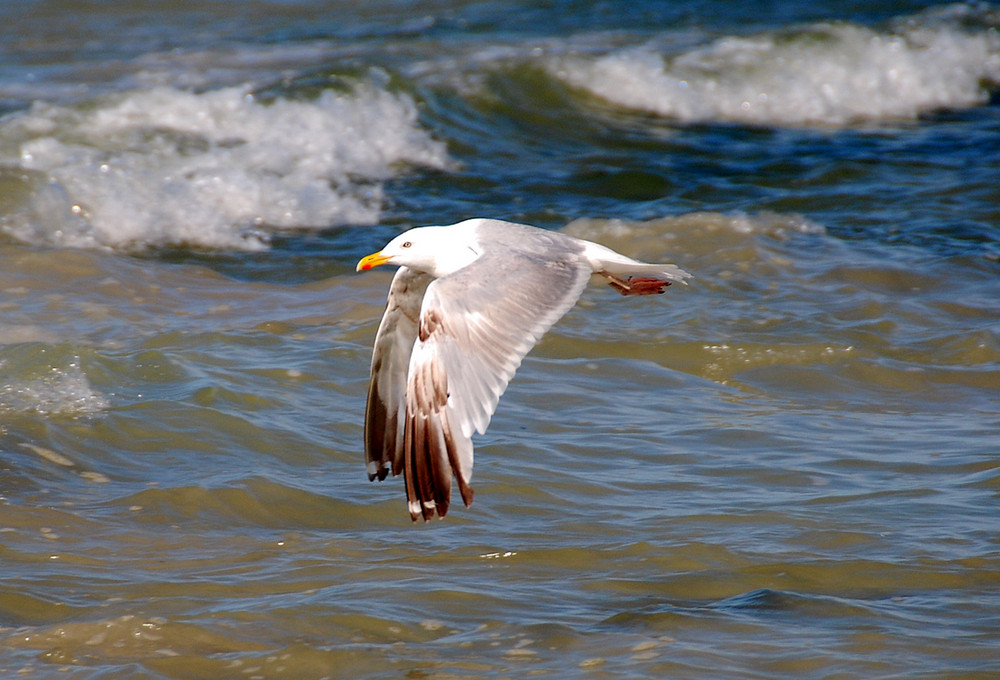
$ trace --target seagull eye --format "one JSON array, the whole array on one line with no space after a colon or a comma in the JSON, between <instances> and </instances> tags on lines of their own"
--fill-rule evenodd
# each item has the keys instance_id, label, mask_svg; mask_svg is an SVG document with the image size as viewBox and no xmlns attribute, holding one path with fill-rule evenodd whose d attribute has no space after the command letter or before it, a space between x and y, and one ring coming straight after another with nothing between
<instances>
[{"instance_id":1,"label":"seagull eye","mask_svg":"<svg viewBox=\"0 0 1000 680\"><path fill-rule=\"evenodd\" d=\"M405 241L401 246L403 248L410 248L412 245L413 244L409 241Z\"/></svg>"}]
</instances>

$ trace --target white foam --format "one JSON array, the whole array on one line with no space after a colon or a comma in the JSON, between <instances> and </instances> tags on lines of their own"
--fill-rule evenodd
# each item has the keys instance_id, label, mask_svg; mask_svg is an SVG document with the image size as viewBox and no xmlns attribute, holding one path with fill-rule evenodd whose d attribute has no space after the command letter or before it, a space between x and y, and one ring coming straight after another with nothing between
<instances>
[{"instance_id":1,"label":"white foam","mask_svg":"<svg viewBox=\"0 0 1000 680\"><path fill-rule=\"evenodd\" d=\"M89 381L77 363L74 361L65 367L52 366L46 375L37 378L6 381L0 384L0 413L9 412L29 412L41 415L94 415L108 408L109 404L107 398L92 387Z\"/></svg>"},{"instance_id":2,"label":"white foam","mask_svg":"<svg viewBox=\"0 0 1000 680\"><path fill-rule=\"evenodd\" d=\"M764 125L841 125L890 119L912 119L928 111L979 105L988 101L987 83L1000 84L1000 34L997 30L998 19L988 11L963 5L915 16L881 32L857 25L826 23L749 37L727 37L672 57L651 46L619 50L600 57L567 57L554 60L552 67L568 84L588 91L615 104L689 122L724 121Z\"/></svg>"},{"instance_id":3,"label":"white foam","mask_svg":"<svg viewBox=\"0 0 1000 680\"><path fill-rule=\"evenodd\" d=\"M260 101L242 86L197 93L165 86L130 91L99 102L64 106L36 104L28 112L0 121L0 162L26 184L23 201L5 210L0 229L25 242L77 247L125 247L181 243L209 247L255 249L265 246L269 230L319 228L335 224L371 224L378 220L384 199L383 182L401 172L404 165L444 168L449 163L445 147L420 127L412 99L366 83L347 93L329 90L312 100Z\"/></svg>"}]
</instances>

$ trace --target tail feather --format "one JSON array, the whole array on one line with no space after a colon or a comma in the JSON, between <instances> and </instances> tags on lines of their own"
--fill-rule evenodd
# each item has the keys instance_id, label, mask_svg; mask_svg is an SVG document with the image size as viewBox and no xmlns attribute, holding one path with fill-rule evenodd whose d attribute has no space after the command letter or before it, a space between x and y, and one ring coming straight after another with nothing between
<instances>
[{"instance_id":1,"label":"tail feather","mask_svg":"<svg viewBox=\"0 0 1000 680\"><path fill-rule=\"evenodd\" d=\"M621 277L640 274L659 277L671 282L686 283L685 279L691 278L691 274L673 264L653 264L635 260L599 244L584 240L584 255L589 261L594 273L606 273Z\"/></svg>"},{"instance_id":2,"label":"tail feather","mask_svg":"<svg viewBox=\"0 0 1000 680\"><path fill-rule=\"evenodd\" d=\"M674 282L687 284L686 279L693 277L690 273L673 264L649 264L636 261L628 263L621 263L605 262L604 271L618 275L634 275L638 274L649 275L661 278Z\"/></svg>"}]
</instances>

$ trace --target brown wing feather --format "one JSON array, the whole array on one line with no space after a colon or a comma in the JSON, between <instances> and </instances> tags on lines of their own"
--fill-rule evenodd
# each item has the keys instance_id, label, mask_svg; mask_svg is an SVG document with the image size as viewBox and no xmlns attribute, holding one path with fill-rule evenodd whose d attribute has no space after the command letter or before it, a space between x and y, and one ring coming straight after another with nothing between
<instances>
[{"instance_id":1,"label":"brown wing feather","mask_svg":"<svg viewBox=\"0 0 1000 680\"><path fill-rule=\"evenodd\" d=\"M403 450L409 512L414 520L445 516L449 508L452 476L457 480L464 505L471 505L472 431L484 432L499 398L522 359L543 333L575 303L591 274L590 266L568 251L562 260L542 260L521 252L521 257L505 258L500 268L486 255L458 272L436 280L427 287L408 372Z\"/></svg>"},{"instance_id":2,"label":"brown wing feather","mask_svg":"<svg viewBox=\"0 0 1000 680\"><path fill-rule=\"evenodd\" d=\"M405 394L410 356L416 336L420 309L425 289L433 278L402 266L394 277L388 294L387 303L374 343L365 421L365 445L366 463L369 479L385 480L391 469L393 475L401 473L404 466L402 423L405 412Z\"/></svg>"}]
</instances>

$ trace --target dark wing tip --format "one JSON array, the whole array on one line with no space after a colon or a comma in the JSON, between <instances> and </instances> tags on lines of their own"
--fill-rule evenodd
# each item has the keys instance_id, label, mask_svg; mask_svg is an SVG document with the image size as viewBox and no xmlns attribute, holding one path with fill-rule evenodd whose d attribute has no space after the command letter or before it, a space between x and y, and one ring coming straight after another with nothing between
<instances>
[{"instance_id":1,"label":"dark wing tip","mask_svg":"<svg viewBox=\"0 0 1000 680\"><path fill-rule=\"evenodd\" d=\"M466 482L462 477L461 474L457 474L456 478L458 482L460 493L465 507L469 507L473 503L474 491Z\"/></svg>"},{"instance_id":2,"label":"dark wing tip","mask_svg":"<svg viewBox=\"0 0 1000 680\"><path fill-rule=\"evenodd\" d=\"M448 502L440 503L434 500L423 501L417 500L411 500L407 503L412 522L416 522L421 519L425 522L429 521L437 515L439 519L443 519L446 515L448 510Z\"/></svg>"}]
</instances>

